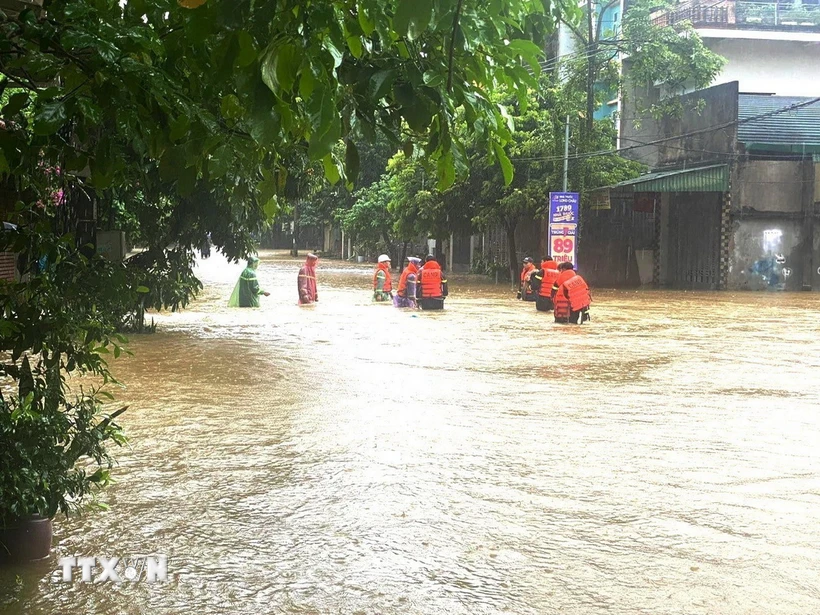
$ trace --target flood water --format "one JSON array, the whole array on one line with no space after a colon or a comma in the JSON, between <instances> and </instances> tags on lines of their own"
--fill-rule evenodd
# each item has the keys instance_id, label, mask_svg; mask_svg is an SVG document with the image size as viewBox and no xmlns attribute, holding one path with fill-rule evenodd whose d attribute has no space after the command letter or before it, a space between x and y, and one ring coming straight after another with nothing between
<instances>
[{"instance_id":1,"label":"flood water","mask_svg":"<svg viewBox=\"0 0 820 615\"><path fill-rule=\"evenodd\" d=\"M0 612L38 614L466 614L807 614L820 612L820 327L817 294L595 291L591 325L564 327L518 301L507 287L453 280L444 313L404 311L370 302L372 268L320 261L318 305L297 307L296 260L265 253L258 272L262 286L273 293L258 311L224 308L241 268L214 256L198 270L206 287L198 300L183 313L158 316L159 333L131 338L133 356L116 360L113 371L128 386L116 395L131 407L121 418L132 444L118 453L117 481L104 497L111 510L55 523L55 549L50 559L21 569L0 571ZM169 583L57 584L58 557L167 554Z\"/></svg>"}]
</instances>

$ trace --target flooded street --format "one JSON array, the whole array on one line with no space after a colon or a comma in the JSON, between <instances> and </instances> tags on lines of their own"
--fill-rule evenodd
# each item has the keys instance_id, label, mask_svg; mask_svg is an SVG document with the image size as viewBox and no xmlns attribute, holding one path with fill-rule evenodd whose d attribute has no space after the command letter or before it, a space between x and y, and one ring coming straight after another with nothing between
<instances>
[{"instance_id":1,"label":"flooded street","mask_svg":"<svg viewBox=\"0 0 820 615\"><path fill-rule=\"evenodd\" d=\"M820 612L820 327L818 294L593 291L592 324L578 328L558 325L531 305L517 302L508 287L452 279L446 312L425 314L370 303L372 268L320 260L318 305L297 307L296 273L301 262L264 252L258 272L262 288L271 291L259 310L227 309L226 303L242 267L214 256L199 267L205 290L186 312L158 316L158 334L131 337L132 356L116 360L113 372L128 386L116 396L131 407L121 418L132 445L118 452L117 483L103 496L111 510L55 523L55 551L49 559L18 571L0 570L0 613L55 614L461 614L804 614ZM63 584L52 581L62 555L133 557L142 554L168 555L168 584Z\"/></svg>"}]
</instances>

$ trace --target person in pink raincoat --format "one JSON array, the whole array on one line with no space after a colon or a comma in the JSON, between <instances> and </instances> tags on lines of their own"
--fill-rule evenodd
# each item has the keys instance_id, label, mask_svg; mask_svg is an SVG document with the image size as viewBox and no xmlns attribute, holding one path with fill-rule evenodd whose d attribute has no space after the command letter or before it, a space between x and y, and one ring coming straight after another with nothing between
<instances>
[{"instance_id":1,"label":"person in pink raincoat","mask_svg":"<svg viewBox=\"0 0 820 615\"><path fill-rule=\"evenodd\" d=\"M298 288L299 304L311 304L318 301L317 285L316 278L316 265L319 257L309 252L304 266L299 271L297 284Z\"/></svg>"}]
</instances>

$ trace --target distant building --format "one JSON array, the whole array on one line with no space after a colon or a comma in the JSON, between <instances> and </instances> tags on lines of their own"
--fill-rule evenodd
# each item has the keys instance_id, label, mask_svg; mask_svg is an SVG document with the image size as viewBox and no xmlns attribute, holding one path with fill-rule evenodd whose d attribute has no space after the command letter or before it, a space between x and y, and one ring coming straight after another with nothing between
<instances>
[{"instance_id":1,"label":"distant building","mask_svg":"<svg viewBox=\"0 0 820 615\"><path fill-rule=\"evenodd\" d=\"M634 284L651 282L657 286L686 289L820 290L820 226L817 222L820 199L820 97L790 97L740 93L738 81L689 94L684 98L702 100L703 109L657 120L643 118L638 141L651 145L636 146L627 153L650 164L653 172L604 190L595 199L596 207L583 222L580 252L584 275L600 284Z\"/></svg>"}]
</instances>

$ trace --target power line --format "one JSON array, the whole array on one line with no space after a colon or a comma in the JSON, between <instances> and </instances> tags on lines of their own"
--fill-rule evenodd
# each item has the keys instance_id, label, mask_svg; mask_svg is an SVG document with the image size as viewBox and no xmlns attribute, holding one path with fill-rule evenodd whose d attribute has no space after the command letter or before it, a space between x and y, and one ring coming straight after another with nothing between
<instances>
[{"instance_id":1,"label":"power line","mask_svg":"<svg viewBox=\"0 0 820 615\"><path fill-rule=\"evenodd\" d=\"M569 156L569 159L581 159L620 154L624 152L660 144L669 141L725 129L730 127L749 123L816 104L820 101L820 96L799 103L795 103L782 108L746 118L734 120L726 123L684 133L622 148L577 154ZM564 156L551 156L549 157L515 158L512 160L523 161L545 161L563 160Z\"/></svg>"}]
</instances>

